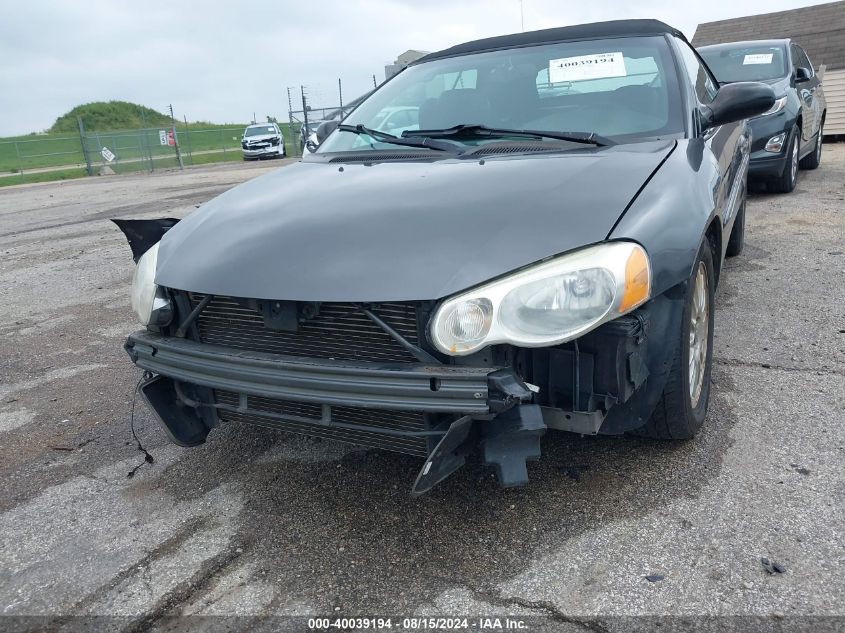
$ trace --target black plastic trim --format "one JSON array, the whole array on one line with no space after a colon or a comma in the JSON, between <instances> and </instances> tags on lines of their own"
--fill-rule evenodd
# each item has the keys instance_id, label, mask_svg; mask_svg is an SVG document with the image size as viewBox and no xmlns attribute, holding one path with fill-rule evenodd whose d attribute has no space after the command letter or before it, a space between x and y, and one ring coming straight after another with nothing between
<instances>
[{"instance_id":1,"label":"black plastic trim","mask_svg":"<svg viewBox=\"0 0 845 633\"><path fill-rule=\"evenodd\" d=\"M237 350L139 331L129 336L125 346L127 352L138 367L180 381L208 387L278 399L342 406L484 415L490 412L488 401L488 375L498 369L494 367L434 366L419 363L381 363L320 360Z\"/></svg>"}]
</instances>

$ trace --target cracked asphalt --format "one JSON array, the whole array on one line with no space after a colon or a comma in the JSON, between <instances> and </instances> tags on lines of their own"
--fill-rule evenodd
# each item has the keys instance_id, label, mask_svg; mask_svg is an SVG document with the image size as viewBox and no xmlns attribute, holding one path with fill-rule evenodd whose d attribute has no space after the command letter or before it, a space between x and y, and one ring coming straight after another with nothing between
<instances>
[{"instance_id":1,"label":"cracked asphalt","mask_svg":"<svg viewBox=\"0 0 845 633\"><path fill-rule=\"evenodd\" d=\"M138 436L156 460L126 477L144 459L132 440L128 423L133 390L139 375L122 350L123 337L136 327L127 296L133 267L128 246L108 217L181 217L222 191L280 165L224 165L150 175L98 178L1 189L0 198L0 627L73 628L81 615L111 616L110 624L129 630L172 630L180 615L245 617L226 621L230 631L283 623L273 615L530 615L537 630L634 630L637 623L619 616L727 616L757 616L760 622L815 622L815 631L843 625L845 614L845 299L845 144L825 145L821 169L801 173L793 195L754 194L749 198L745 253L727 263L717 297L714 385L706 427L695 441L671 444L626 438L547 434L541 461L529 465L530 486L501 491L488 470L472 462L423 498L408 496L421 460L243 426L222 426L198 449L172 447L142 403L136 409ZM785 572L768 574L760 559L777 562ZM196 619L212 629L223 619ZM13 616L46 616L27 622Z\"/></svg>"}]
</instances>

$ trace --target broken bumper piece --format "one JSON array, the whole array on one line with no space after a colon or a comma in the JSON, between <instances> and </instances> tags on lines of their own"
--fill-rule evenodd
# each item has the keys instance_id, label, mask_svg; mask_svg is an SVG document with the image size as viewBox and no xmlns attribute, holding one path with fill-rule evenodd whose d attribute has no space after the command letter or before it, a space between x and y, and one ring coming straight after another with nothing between
<instances>
[{"instance_id":1,"label":"broken bumper piece","mask_svg":"<svg viewBox=\"0 0 845 633\"><path fill-rule=\"evenodd\" d=\"M423 455L427 458L413 489L415 495L426 491L462 465L467 454L480 444L485 462L493 466L503 487L527 484L526 460L540 456L539 439L546 427L539 407L530 403L534 395L511 369L408 363L384 363L325 360L243 351L140 331L129 336L125 348L133 362L149 374L140 391L174 442L185 447L200 444L220 419L237 419L356 443L356 438L365 438L367 445ZM378 424L378 411L405 419L409 414L418 416L418 424ZM359 412L368 423L360 423L349 412ZM421 448L417 450L401 450L408 446Z\"/></svg>"}]
</instances>

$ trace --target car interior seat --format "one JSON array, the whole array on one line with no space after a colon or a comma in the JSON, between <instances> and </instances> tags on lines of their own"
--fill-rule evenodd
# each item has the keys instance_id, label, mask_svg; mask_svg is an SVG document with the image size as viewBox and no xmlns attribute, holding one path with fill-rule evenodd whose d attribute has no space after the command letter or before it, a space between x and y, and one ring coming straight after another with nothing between
<instances>
[{"instance_id":1,"label":"car interior seat","mask_svg":"<svg viewBox=\"0 0 845 633\"><path fill-rule=\"evenodd\" d=\"M536 74L533 70L529 73L518 74L500 80L492 79L485 87L491 105L493 124L500 127L523 128L531 121L537 117L539 109L539 95L536 82Z\"/></svg>"},{"instance_id":2,"label":"car interior seat","mask_svg":"<svg viewBox=\"0 0 845 633\"><path fill-rule=\"evenodd\" d=\"M478 89L454 89L445 91L436 99L426 100L421 106L419 112L419 129L440 129L452 127L461 124L468 124L485 123L489 121L490 105L486 97L477 90Z\"/></svg>"}]
</instances>

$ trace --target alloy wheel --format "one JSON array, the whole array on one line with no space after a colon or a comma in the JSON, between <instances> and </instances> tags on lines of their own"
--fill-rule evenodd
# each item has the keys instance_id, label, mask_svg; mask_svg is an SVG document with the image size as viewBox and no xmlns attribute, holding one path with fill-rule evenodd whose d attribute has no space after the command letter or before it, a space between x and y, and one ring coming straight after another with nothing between
<instances>
[{"instance_id":1,"label":"alloy wheel","mask_svg":"<svg viewBox=\"0 0 845 633\"><path fill-rule=\"evenodd\" d=\"M701 395L707 363L709 328L709 286L707 270L703 262L699 262L695 277L692 304L690 312L689 347L689 389L692 409L696 407Z\"/></svg>"}]
</instances>

